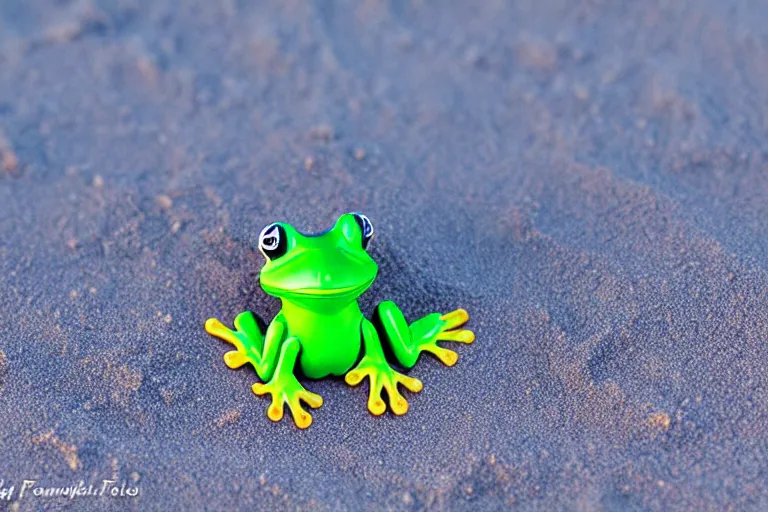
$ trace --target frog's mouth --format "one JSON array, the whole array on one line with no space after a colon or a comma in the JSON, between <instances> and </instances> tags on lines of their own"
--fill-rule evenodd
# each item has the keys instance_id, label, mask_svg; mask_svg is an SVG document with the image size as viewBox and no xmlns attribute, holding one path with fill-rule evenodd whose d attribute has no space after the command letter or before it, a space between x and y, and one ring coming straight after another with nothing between
<instances>
[{"instance_id":1,"label":"frog's mouth","mask_svg":"<svg viewBox=\"0 0 768 512\"><path fill-rule=\"evenodd\" d=\"M284 295L293 296L299 298L315 299L330 298L343 298L351 296L358 296L372 284L373 278L365 283L349 286L345 286L336 288L318 287L307 287L288 289L279 289L273 288L267 285L262 285L267 293L278 295Z\"/></svg>"},{"instance_id":2,"label":"frog's mouth","mask_svg":"<svg viewBox=\"0 0 768 512\"><path fill-rule=\"evenodd\" d=\"M364 285L356 285L354 286L342 287L333 289L321 288L302 288L290 290L290 293L298 295L327 296L343 296L354 292L364 287Z\"/></svg>"}]
</instances>

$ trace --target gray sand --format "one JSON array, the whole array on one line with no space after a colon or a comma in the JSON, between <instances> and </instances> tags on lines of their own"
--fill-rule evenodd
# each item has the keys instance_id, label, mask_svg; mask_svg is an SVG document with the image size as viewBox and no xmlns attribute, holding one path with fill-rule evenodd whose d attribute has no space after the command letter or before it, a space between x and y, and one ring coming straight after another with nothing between
<instances>
[{"instance_id":1,"label":"gray sand","mask_svg":"<svg viewBox=\"0 0 768 512\"><path fill-rule=\"evenodd\" d=\"M393 0L353 2L157 0L3 0L0 4L0 474L6 485L30 478L50 487L115 478L141 488L139 498L26 499L10 508L169 510L196 509L500 509L515 505L525 510L764 510L768 509L768 170L768 3L756 0L649 1L439 2ZM221 360L228 347L201 329L210 315L228 321L247 308L271 318L279 305L256 284L262 259L254 248L259 229L281 219L307 231L326 229L344 211L366 212L378 231L372 250L381 275L360 303L368 314L380 300L393 299L412 320L430 312L466 307L477 338L451 369L424 355L412 373L426 384L404 417L373 417L366 411L366 387L350 388L338 379L308 383L326 401L307 431L266 419L267 400L252 395L253 370L229 370Z\"/></svg>"}]
</instances>

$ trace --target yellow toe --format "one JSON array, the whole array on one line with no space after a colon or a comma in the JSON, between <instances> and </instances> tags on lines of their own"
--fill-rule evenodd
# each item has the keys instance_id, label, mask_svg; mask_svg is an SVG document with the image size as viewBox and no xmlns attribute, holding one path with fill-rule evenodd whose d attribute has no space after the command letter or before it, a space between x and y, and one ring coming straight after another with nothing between
<instances>
[{"instance_id":1,"label":"yellow toe","mask_svg":"<svg viewBox=\"0 0 768 512\"><path fill-rule=\"evenodd\" d=\"M216 318L209 318L205 323L205 329L209 334L216 335L215 333L220 329L225 328L223 324Z\"/></svg>"},{"instance_id":2,"label":"yellow toe","mask_svg":"<svg viewBox=\"0 0 768 512\"><path fill-rule=\"evenodd\" d=\"M345 377L345 381L348 385L353 386L357 386L363 379L365 375L359 371L349 371Z\"/></svg>"},{"instance_id":3,"label":"yellow toe","mask_svg":"<svg viewBox=\"0 0 768 512\"><path fill-rule=\"evenodd\" d=\"M301 429L305 429L309 427L312 423L312 416L307 412L297 405L291 408L294 421L297 427Z\"/></svg>"},{"instance_id":4,"label":"yellow toe","mask_svg":"<svg viewBox=\"0 0 768 512\"><path fill-rule=\"evenodd\" d=\"M423 389L423 385L421 381L417 379L403 375L399 376L399 382L404 386L411 392L419 392Z\"/></svg>"},{"instance_id":5,"label":"yellow toe","mask_svg":"<svg viewBox=\"0 0 768 512\"><path fill-rule=\"evenodd\" d=\"M440 319L446 322L446 329L452 329L459 326L464 324L469 320L469 316L466 310L462 309L457 309L440 317Z\"/></svg>"},{"instance_id":6,"label":"yellow toe","mask_svg":"<svg viewBox=\"0 0 768 512\"><path fill-rule=\"evenodd\" d=\"M386 409L386 406L383 400L380 396L373 396L369 398L368 404L368 408L371 413L378 416L384 413Z\"/></svg>"},{"instance_id":7,"label":"yellow toe","mask_svg":"<svg viewBox=\"0 0 768 512\"><path fill-rule=\"evenodd\" d=\"M444 331L438 334L437 339L443 341L451 341L465 343L472 343L475 339L474 333L469 330L460 329L462 330L452 330Z\"/></svg>"},{"instance_id":8,"label":"yellow toe","mask_svg":"<svg viewBox=\"0 0 768 512\"><path fill-rule=\"evenodd\" d=\"M283 406L283 402L275 400L272 404L267 411L267 415L272 421L277 422L281 420L284 414Z\"/></svg>"},{"instance_id":9,"label":"yellow toe","mask_svg":"<svg viewBox=\"0 0 768 512\"><path fill-rule=\"evenodd\" d=\"M300 399L307 403L310 407L314 408L318 408L323 405L323 400L321 396L317 394L308 391L304 391L300 396Z\"/></svg>"},{"instance_id":10,"label":"yellow toe","mask_svg":"<svg viewBox=\"0 0 768 512\"><path fill-rule=\"evenodd\" d=\"M219 338L232 344L237 346L240 342L233 331L228 328L218 320L214 318L206 320L205 326L205 330L211 335Z\"/></svg>"},{"instance_id":11,"label":"yellow toe","mask_svg":"<svg viewBox=\"0 0 768 512\"><path fill-rule=\"evenodd\" d=\"M409 405L405 399L400 393L395 390L389 390L388 388L388 392L390 401L390 407L393 413L397 415L403 415L408 411Z\"/></svg>"},{"instance_id":12,"label":"yellow toe","mask_svg":"<svg viewBox=\"0 0 768 512\"><path fill-rule=\"evenodd\" d=\"M241 353L237 351L231 351L224 354L224 359L225 363L229 368L234 369L239 368L248 362L247 357Z\"/></svg>"},{"instance_id":13,"label":"yellow toe","mask_svg":"<svg viewBox=\"0 0 768 512\"><path fill-rule=\"evenodd\" d=\"M265 384L261 383L255 383L252 385L252 389L253 393L260 396L265 394L269 392L268 388Z\"/></svg>"},{"instance_id":14,"label":"yellow toe","mask_svg":"<svg viewBox=\"0 0 768 512\"><path fill-rule=\"evenodd\" d=\"M451 350L442 348L435 345L430 345L423 348L428 351L435 355L439 359L447 366L451 366L455 365L458 359L458 354Z\"/></svg>"}]
</instances>

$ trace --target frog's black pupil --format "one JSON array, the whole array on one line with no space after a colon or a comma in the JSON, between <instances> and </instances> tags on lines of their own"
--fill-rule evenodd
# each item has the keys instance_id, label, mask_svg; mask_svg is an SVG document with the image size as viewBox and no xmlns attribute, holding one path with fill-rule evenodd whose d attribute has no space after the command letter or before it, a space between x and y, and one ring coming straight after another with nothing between
<instances>
[{"instance_id":1,"label":"frog's black pupil","mask_svg":"<svg viewBox=\"0 0 768 512\"><path fill-rule=\"evenodd\" d=\"M369 220L364 216L357 214L354 217L361 230L362 236L362 245L363 249L366 249L372 237L372 232L373 228Z\"/></svg>"},{"instance_id":2,"label":"frog's black pupil","mask_svg":"<svg viewBox=\"0 0 768 512\"><path fill-rule=\"evenodd\" d=\"M261 248L264 253L269 259L273 260L285 254L287 248L286 235L284 229L279 224L269 229L263 236L260 242Z\"/></svg>"}]
</instances>

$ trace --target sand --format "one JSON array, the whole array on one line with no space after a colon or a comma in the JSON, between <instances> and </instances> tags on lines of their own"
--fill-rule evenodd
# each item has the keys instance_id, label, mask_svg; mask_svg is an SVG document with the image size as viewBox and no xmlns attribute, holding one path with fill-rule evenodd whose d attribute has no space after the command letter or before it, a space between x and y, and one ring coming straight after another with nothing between
<instances>
[{"instance_id":1,"label":"sand","mask_svg":"<svg viewBox=\"0 0 768 512\"><path fill-rule=\"evenodd\" d=\"M390 2L4 0L0 6L0 477L18 487L25 478L53 487L113 479L141 489L138 497L25 498L10 509L145 510L218 509L401 510L763 510L768 508L765 462L768 455L768 129L768 3L756 1L642 2ZM229 347L202 331L208 317L230 320L247 308L271 318L280 305L258 288L257 234L266 223L282 219L307 232L326 229L345 211L363 211L378 232L371 249L381 275L360 302L368 314L380 300L394 299L411 319L464 306L477 337L451 369L424 355L411 373L425 384L404 417L373 417L366 411L366 389L330 379L307 384L326 399L307 431L266 419L267 400L252 395L253 370L228 370L221 358Z\"/></svg>"}]
</instances>

